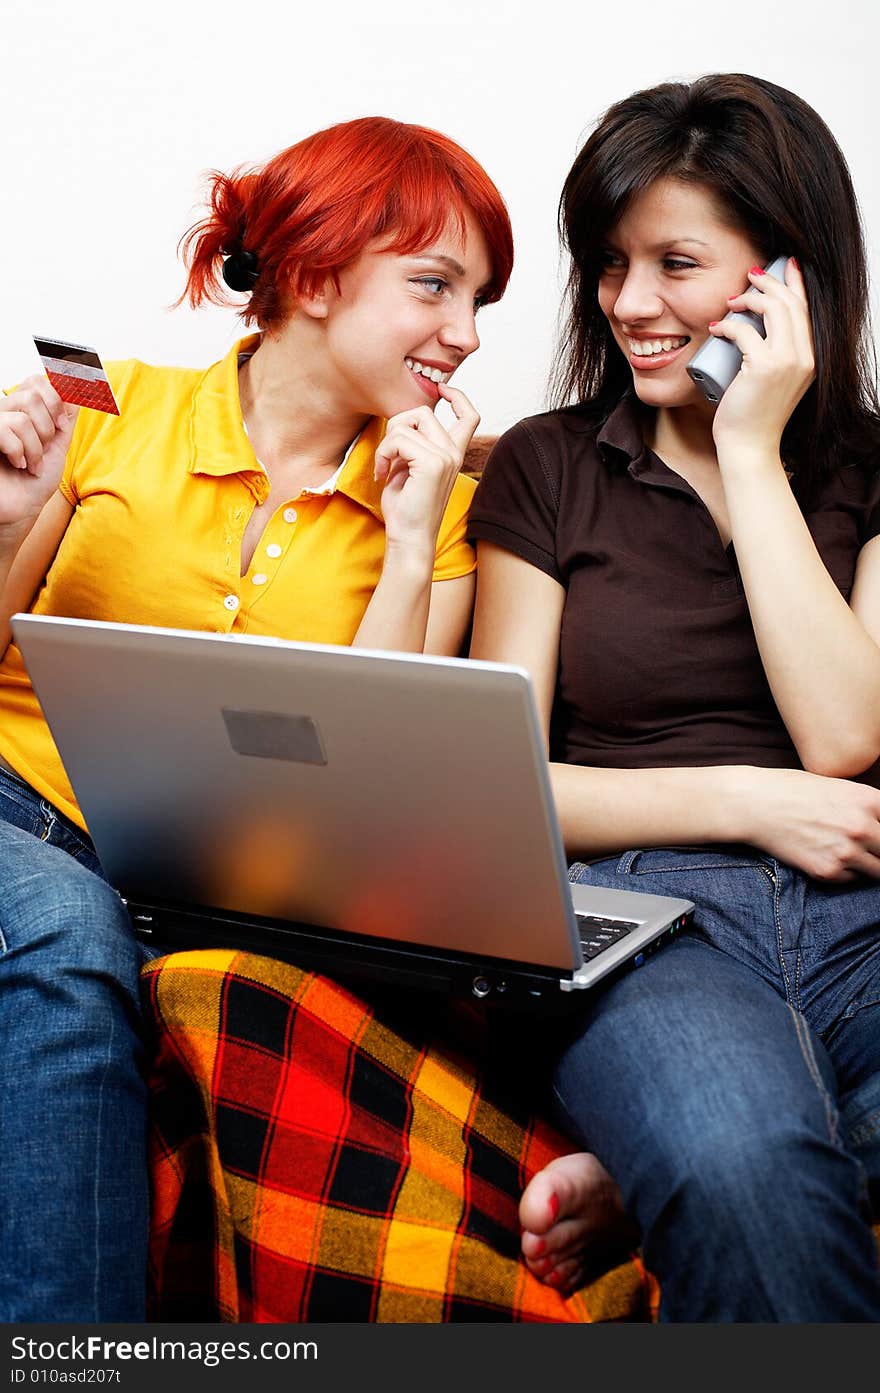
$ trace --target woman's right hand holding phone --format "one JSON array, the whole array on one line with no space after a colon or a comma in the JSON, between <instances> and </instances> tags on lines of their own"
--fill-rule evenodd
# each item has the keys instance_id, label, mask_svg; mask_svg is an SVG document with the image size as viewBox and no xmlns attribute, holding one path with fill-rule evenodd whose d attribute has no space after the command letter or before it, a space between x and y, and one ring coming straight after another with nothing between
<instances>
[{"instance_id":1,"label":"woman's right hand holding phone","mask_svg":"<svg viewBox=\"0 0 880 1393\"><path fill-rule=\"evenodd\" d=\"M815 379L815 350L803 276L794 258L788 258L784 283L755 265L748 273L749 284L744 292L727 301L734 314L747 310L763 319L765 337L744 320L726 316L709 327L713 336L731 340L742 353L742 365L718 406L713 421L713 434L721 463L721 451L726 448L734 461L755 451L772 455L777 453L785 427L796 406Z\"/></svg>"},{"instance_id":2,"label":"woman's right hand holding phone","mask_svg":"<svg viewBox=\"0 0 880 1393\"><path fill-rule=\"evenodd\" d=\"M37 375L24 381L14 392L0 397L0 533L16 532L30 528L59 484L79 408L66 405L45 376Z\"/></svg>"}]
</instances>

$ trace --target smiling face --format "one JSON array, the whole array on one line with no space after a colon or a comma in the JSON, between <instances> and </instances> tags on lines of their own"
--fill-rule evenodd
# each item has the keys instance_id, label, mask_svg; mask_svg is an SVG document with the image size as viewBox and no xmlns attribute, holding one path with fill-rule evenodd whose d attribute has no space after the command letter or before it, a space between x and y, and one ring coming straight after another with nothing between
<instances>
[{"instance_id":1,"label":"smiling face","mask_svg":"<svg viewBox=\"0 0 880 1393\"><path fill-rule=\"evenodd\" d=\"M440 396L436 383L447 381L464 360L480 346L474 319L493 269L485 239L477 224L468 216L464 240L454 226L429 247L406 255L382 249L381 244L365 251L339 275L339 294L329 285L325 293L326 312L324 342L335 387L350 411L387 417L413 407L436 404Z\"/></svg>"},{"instance_id":2,"label":"smiling face","mask_svg":"<svg viewBox=\"0 0 880 1393\"><path fill-rule=\"evenodd\" d=\"M727 298L745 290L749 268L763 261L762 253L747 236L724 219L714 195L704 186L663 178L633 200L606 240L604 262L598 289L599 304L632 371L636 394L647 405L664 408L697 404L709 410L703 397L684 369L708 336L708 322L721 319L728 311Z\"/></svg>"}]
</instances>

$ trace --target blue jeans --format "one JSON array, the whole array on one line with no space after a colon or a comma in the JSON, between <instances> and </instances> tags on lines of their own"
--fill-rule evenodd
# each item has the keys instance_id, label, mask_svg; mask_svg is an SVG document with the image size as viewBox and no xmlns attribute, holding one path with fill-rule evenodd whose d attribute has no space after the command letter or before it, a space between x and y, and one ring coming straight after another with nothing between
<instances>
[{"instance_id":1,"label":"blue jeans","mask_svg":"<svg viewBox=\"0 0 880 1393\"><path fill-rule=\"evenodd\" d=\"M0 1140L3 1144L0 1183L0 1322L123 1322L144 1320L148 1200L145 1133L146 1099L139 1020L138 974L147 953L136 943L124 905L105 881L89 840L26 785L0 768Z\"/></svg>"},{"instance_id":2,"label":"blue jeans","mask_svg":"<svg viewBox=\"0 0 880 1393\"><path fill-rule=\"evenodd\" d=\"M641 1228L645 1260L661 1283L661 1319L669 1321L835 1322L880 1320L880 1283L868 1201L880 1199L880 884L839 885L814 881L756 852L706 848L631 851L622 856L570 868L574 881L689 898L697 905L694 928L587 1002L566 1037L555 1071L555 1095L564 1127L602 1160L620 1185L627 1209Z\"/></svg>"}]
</instances>

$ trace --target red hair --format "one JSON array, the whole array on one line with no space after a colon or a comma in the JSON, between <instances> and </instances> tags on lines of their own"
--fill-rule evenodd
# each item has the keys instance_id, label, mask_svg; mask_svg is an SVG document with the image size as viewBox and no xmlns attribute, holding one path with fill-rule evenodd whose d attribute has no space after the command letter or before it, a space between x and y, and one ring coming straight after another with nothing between
<instances>
[{"instance_id":1,"label":"red hair","mask_svg":"<svg viewBox=\"0 0 880 1393\"><path fill-rule=\"evenodd\" d=\"M241 168L228 175L210 175L210 213L183 236L180 246L189 275L180 301L228 303L228 292L222 280L222 257L244 250L255 255L260 273L241 316L265 329L284 320L293 299L320 291L328 276L334 279L374 238L388 236L388 249L404 255L431 245L453 221L464 234L466 213L472 216L484 234L492 262L492 276L483 299L486 304L502 297L514 261L512 231L505 203L492 181L472 156L445 135L423 127L380 117L366 117L331 126L276 154L263 168Z\"/></svg>"}]
</instances>

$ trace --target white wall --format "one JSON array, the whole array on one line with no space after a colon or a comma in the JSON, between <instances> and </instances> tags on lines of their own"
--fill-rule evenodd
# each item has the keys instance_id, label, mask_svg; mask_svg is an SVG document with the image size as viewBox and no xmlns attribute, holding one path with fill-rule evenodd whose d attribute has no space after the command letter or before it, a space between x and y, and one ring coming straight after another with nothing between
<instances>
[{"instance_id":1,"label":"white wall","mask_svg":"<svg viewBox=\"0 0 880 1393\"><path fill-rule=\"evenodd\" d=\"M460 376L491 431L542 407L561 285L554 216L563 178L588 128L607 105L638 87L709 71L750 71L796 90L824 116L849 159L871 241L874 281L880 281L880 169L874 156L880 11L874 0L837 3L737 0L727 8L691 0L579 0L473 0L369 0L308 3L309 18L278 0L157 0L128 8L116 0L61 4L48 0L0 0L0 82L3 201L0 228L3 322L0 338L0 383L9 384L39 367L30 336L36 332L93 344L106 357L138 356L158 362L206 363L221 355L239 332L231 311L167 309L183 287L176 240L197 215L201 172L261 160L319 127L358 115L378 113L434 126L457 138L485 165L510 204L518 255L508 296L482 319L483 349Z\"/></svg>"}]
</instances>

